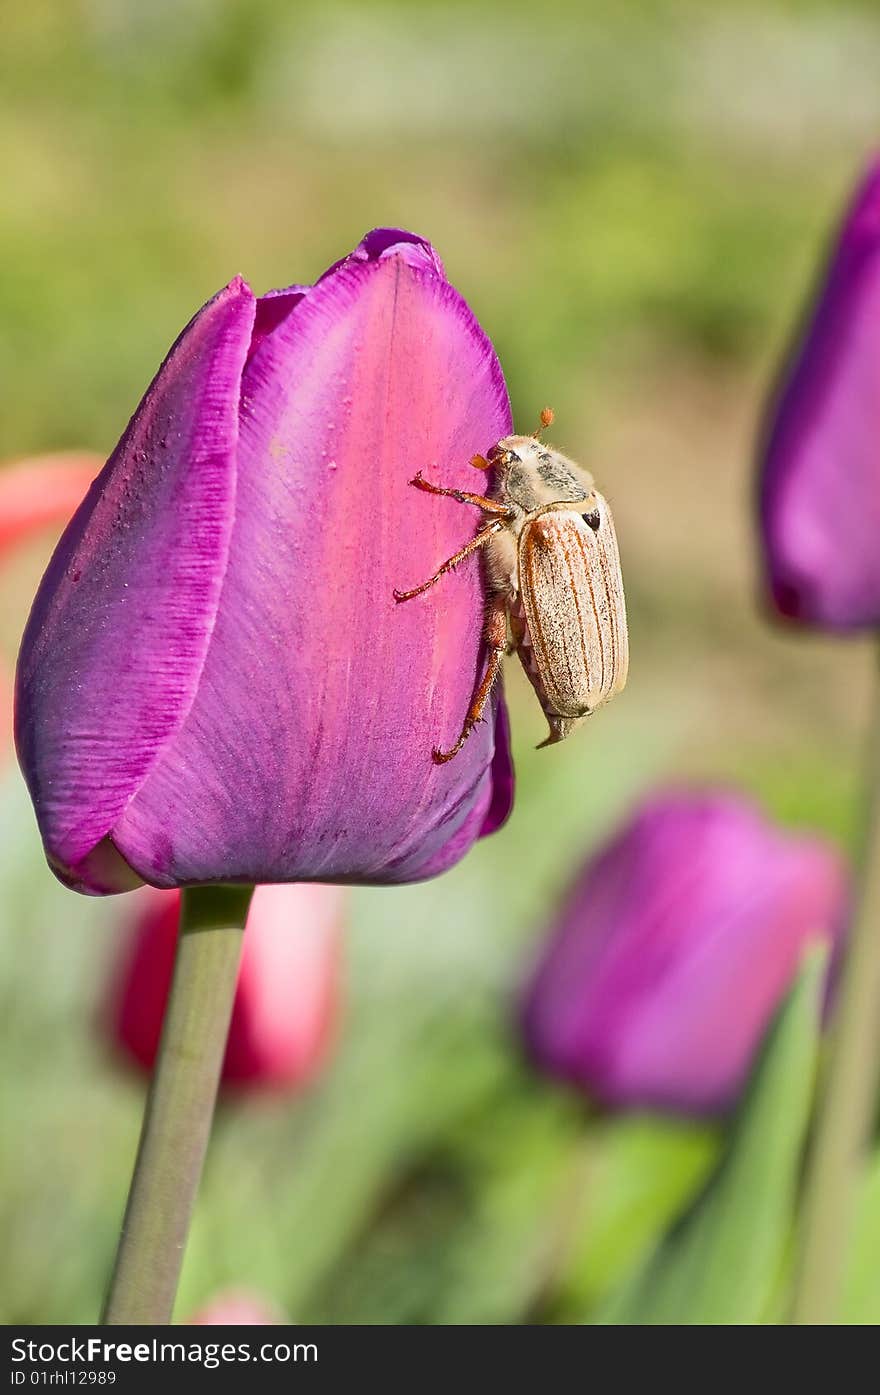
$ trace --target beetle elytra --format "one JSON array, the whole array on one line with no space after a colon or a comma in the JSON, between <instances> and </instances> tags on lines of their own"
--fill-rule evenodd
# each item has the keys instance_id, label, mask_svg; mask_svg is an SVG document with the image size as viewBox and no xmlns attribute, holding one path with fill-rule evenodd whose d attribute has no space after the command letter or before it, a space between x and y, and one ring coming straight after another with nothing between
<instances>
[{"instance_id":1,"label":"beetle elytra","mask_svg":"<svg viewBox=\"0 0 880 1395\"><path fill-rule=\"evenodd\" d=\"M487 473L490 483L484 495L430 484L420 472L410 482L415 488L477 507L484 514L484 525L472 540L441 565L431 578L411 590L393 592L401 603L424 593L465 558L480 550L484 559L488 597L484 630L489 659L456 742L449 750L433 749L433 760L442 763L457 755L483 714L508 646L508 633L548 719L550 733L543 745L559 742L625 686L628 666L628 640L623 586L616 535L610 509L588 472L540 440L540 433L554 421L550 408L542 410L540 428L531 436L506 436L484 456L474 456L470 464Z\"/></svg>"}]
</instances>

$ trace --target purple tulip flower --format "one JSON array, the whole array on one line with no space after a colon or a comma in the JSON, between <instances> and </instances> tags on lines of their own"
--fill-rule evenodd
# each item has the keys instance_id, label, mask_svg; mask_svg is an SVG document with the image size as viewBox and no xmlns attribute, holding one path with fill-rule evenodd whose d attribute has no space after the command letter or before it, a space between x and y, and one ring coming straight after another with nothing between
<instances>
[{"instance_id":1,"label":"purple tulip flower","mask_svg":"<svg viewBox=\"0 0 880 1395\"><path fill-rule=\"evenodd\" d=\"M869 171L845 219L818 301L772 412L762 458L761 519L770 586L775 605L785 615L837 631L880 626L880 306L880 158Z\"/></svg>"},{"instance_id":2,"label":"purple tulip flower","mask_svg":"<svg viewBox=\"0 0 880 1395\"><path fill-rule=\"evenodd\" d=\"M790 835L769 823L747 803L733 794L685 792L661 794L648 804L587 864L555 923L522 1001L522 1023L529 1053L542 1070L574 1083L608 1105L669 1108L700 1114L723 1110L735 1100L773 1013L794 976L808 941L838 937L846 911L847 883L841 860L829 845L814 838Z\"/></svg>"},{"instance_id":3,"label":"purple tulip flower","mask_svg":"<svg viewBox=\"0 0 880 1395\"><path fill-rule=\"evenodd\" d=\"M420 467L447 485L474 487L469 458L510 432L512 416L494 349L427 242L401 230L376 230L316 283L256 297L239 277L206 304L175 343L119 443L64 535L39 589L23 641L17 677L16 741L50 864L66 884L94 895L122 890L142 880L161 887L218 882L406 882L443 872L507 816L513 789L503 706L497 706L454 762L438 767L431 746L456 740L481 665L483 596L478 568L465 568L417 605L396 606L392 588L416 584L475 533L479 520L450 500L427 500L407 483Z\"/></svg>"}]
</instances>

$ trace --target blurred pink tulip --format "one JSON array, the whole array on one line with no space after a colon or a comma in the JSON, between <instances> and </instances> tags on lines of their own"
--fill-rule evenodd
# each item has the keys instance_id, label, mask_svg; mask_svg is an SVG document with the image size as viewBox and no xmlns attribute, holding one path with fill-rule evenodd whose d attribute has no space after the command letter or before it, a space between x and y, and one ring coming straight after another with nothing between
<instances>
[{"instance_id":1,"label":"blurred pink tulip","mask_svg":"<svg viewBox=\"0 0 880 1395\"><path fill-rule=\"evenodd\" d=\"M642 808L583 869L553 926L523 999L522 1026L532 1059L548 1073L569 1080L610 1106L667 1108L700 1114L726 1109L735 1101L775 1009L791 983L808 942L837 939L846 921L849 882L840 856L824 839L789 833L768 820L747 801L729 792L678 791L659 794Z\"/></svg>"},{"instance_id":2,"label":"blurred pink tulip","mask_svg":"<svg viewBox=\"0 0 880 1395\"><path fill-rule=\"evenodd\" d=\"M187 1325L220 1325L224 1326L259 1325L283 1325L283 1320L277 1310L260 1296L243 1290L229 1290L214 1297L187 1320Z\"/></svg>"},{"instance_id":3,"label":"blurred pink tulip","mask_svg":"<svg viewBox=\"0 0 880 1395\"><path fill-rule=\"evenodd\" d=\"M340 888L319 883L259 886L254 894L246 927L241 965L222 1076L225 1086L290 1088L307 1082L322 1065L336 1029L340 1004L341 938L345 892ZM107 1022L111 1034L123 1053L146 1071L153 1068L171 981L178 930L180 893L146 889L135 895L136 919L110 987Z\"/></svg>"}]
</instances>

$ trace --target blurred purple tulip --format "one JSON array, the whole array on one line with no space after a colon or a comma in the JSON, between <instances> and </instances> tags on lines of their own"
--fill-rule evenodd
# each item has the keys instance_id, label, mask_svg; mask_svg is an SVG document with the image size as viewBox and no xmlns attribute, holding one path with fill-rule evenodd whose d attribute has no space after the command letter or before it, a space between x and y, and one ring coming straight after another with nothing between
<instances>
[{"instance_id":1,"label":"blurred purple tulip","mask_svg":"<svg viewBox=\"0 0 880 1395\"><path fill-rule=\"evenodd\" d=\"M449 500L430 508L406 483L420 466L452 486L473 487L470 459L512 429L506 388L493 348L426 241L400 230L377 230L316 283L256 298L239 277L198 312L174 345L116 449L65 533L41 584L23 640L17 678L17 745L50 863L67 885L99 895L146 881L161 887L216 882L407 882L442 872L505 819L513 795L504 714L500 704L455 761L440 767L431 761L432 745L456 739L481 661L482 588L478 568L465 568L419 605L396 606L392 589L422 576L474 534L479 520Z\"/></svg>"},{"instance_id":2,"label":"blurred purple tulip","mask_svg":"<svg viewBox=\"0 0 880 1395\"><path fill-rule=\"evenodd\" d=\"M837 631L880 626L880 260L880 158L870 168L845 219L813 313L772 411L762 459L761 520L771 590L775 605L785 615Z\"/></svg>"},{"instance_id":3,"label":"blurred purple tulip","mask_svg":"<svg viewBox=\"0 0 880 1395\"><path fill-rule=\"evenodd\" d=\"M736 1099L771 1016L792 980L808 941L838 937L846 914L847 881L841 859L829 845L815 838L791 835L770 823L743 799L728 793L678 791L659 795L641 810L584 869L556 921L522 1000L522 1023L529 1052L541 1069L577 1084L609 1106L659 1107L704 1114L723 1110Z\"/></svg>"}]
</instances>

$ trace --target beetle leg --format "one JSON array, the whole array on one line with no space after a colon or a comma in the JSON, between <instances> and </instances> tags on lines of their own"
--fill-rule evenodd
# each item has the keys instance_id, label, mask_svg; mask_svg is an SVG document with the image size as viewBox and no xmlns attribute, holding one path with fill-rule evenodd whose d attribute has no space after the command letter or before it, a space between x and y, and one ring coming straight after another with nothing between
<instances>
[{"instance_id":1,"label":"beetle leg","mask_svg":"<svg viewBox=\"0 0 880 1395\"><path fill-rule=\"evenodd\" d=\"M461 733L455 745L447 752L434 747L432 753L433 760L438 764L448 762L460 751L474 727L481 720L500 670L502 659L506 651L507 631L507 602L503 595L492 597L487 610L483 636L489 648L489 653L486 669L464 721Z\"/></svg>"},{"instance_id":2,"label":"beetle leg","mask_svg":"<svg viewBox=\"0 0 880 1395\"><path fill-rule=\"evenodd\" d=\"M455 489L448 488L435 485L425 480L420 470L415 477L409 481L411 486L432 494L455 498L458 502L471 504L486 512L506 519L513 516L512 511L506 506L485 496Z\"/></svg>"},{"instance_id":3,"label":"beetle leg","mask_svg":"<svg viewBox=\"0 0 880 1395\"><path fill-rule=\"evenodd\" d=\"M393 594L396 601L400 602L408 600L430 589L443 575L452 570L456 565L482 546L497 532L504 526L501 521L493 520L479 532L476 536L454 555L445 561L433 576L419 586L407 591L401 591L394 589Z\"/></svg>"},{"instance_id":4,"label":"beetle leg","mask_svg":"<svg viewBox=\"0 0 880 1395\"><path fill-rule=\"evenodd\" d=\"M476 454L471 458L469 463L475 468L482 471L489 471L492 467L492 463L484 456L480 454Z\"/></svg>"}]
</instances>

